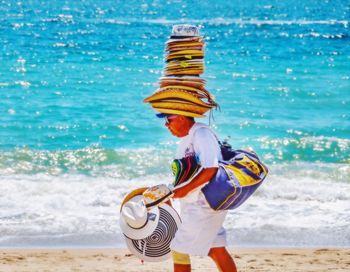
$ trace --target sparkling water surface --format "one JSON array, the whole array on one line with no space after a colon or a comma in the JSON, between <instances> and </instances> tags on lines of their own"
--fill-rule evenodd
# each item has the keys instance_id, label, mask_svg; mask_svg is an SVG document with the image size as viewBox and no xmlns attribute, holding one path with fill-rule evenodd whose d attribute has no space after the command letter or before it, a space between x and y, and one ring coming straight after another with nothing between
<instances>
[{"instance_id":1,"label":"sparkling water surface","mask_svg":"<svg viewBox=\"0 0 350 272\"><path fill-rule=\"evenodd\" d=\"M225 224L231 246L349 246L350 170L350 32L349 28L350 8L346 1L221 1L127 1L0 1L0 185L0 247L63 246L124 246L119 226L119 206L123 196L133 188L172 181L170 166L178 140L170 135L163 123L142 100L156 89L164 66L164 45L169 36L173 24L188 23L199 25L206 41L205 74L208 89L216 98L221 107L214 114L212 124L221 139L228 138L235 148L253 147L270 168L270 174L265 183L247 203L235 211L230 212Z\"/></svg>"}]
</instances>

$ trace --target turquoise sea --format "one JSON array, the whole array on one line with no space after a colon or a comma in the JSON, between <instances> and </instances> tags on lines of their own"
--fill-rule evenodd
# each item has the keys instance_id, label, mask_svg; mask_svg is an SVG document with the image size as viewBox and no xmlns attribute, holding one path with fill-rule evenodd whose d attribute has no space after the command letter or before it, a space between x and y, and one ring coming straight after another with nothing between
<instances>
[{"instance_id":1,"label":"turquoise sea","mask_svg":"<svg viewBox=\"0 0 350 272\"><path fill-rule=\"evenodd\" d=\"M142 100L156 90L164 67L164 48L173 24L187 23L200 26L206 41L204 77L207 81L207 88L216 98L222 109L215 112L211 124L222 140L226 137L235 148L252 147L270 167L270 174L265 183L241 208L230 212L225 224L231 246L350 246L350 41L350 6L348 1L335 0L245 1L126 1L46 1L34 0L22 1L0 0L0 247L73 246L124 246L119 226L119 205L124 195L136 187L172 182L170 167L178 139L170 135L163 123Z\"/></svg>"}]
</instances>

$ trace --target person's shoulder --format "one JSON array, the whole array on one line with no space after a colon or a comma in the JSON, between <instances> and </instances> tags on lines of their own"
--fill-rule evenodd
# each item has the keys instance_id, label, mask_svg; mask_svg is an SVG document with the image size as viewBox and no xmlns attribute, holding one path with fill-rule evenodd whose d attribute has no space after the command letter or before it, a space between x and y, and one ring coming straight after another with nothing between
<instances>
[{"instance_id":1,"label":"person's shoulder","mask_svg":"<svg viewBox=\"0 0 350 272\"><path fill-rule=\"evenodd\" d=\"M210 137L215 136L214 132L206 125L201 123L195 123L196 128L195 126L194 136L197 137Z\"/></svg>"},{"instance_id":2,"label":"person's shoulder","mask_svg":"<svg viewBox=\"0 0 350 272\"><path fill-rule=\"evenodd\" d=\"M197 122L195 123L194 123L193 127L192 127L190 132L194 135L198 133L200 131L208 131L209 129L209 127L205 124Z\"/></svg>"},{"instance_id":3,"label":"person's shoulder","mask_svg":"<svg viewBox=\"0 0 350 272\"><path fill-rule=\"evenodd\" d=\"M206 124L198 122L195 122L192 128L192 129L196 131L202 129L211 129Z\"/></svg>"}]
</instances>

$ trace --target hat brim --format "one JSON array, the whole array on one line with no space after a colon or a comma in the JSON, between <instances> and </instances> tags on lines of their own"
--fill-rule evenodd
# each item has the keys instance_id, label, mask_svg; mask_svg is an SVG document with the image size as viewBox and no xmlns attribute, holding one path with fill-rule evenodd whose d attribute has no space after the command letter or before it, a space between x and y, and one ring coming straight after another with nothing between
<instances>
[{"instance_id":1,"label":"hat brim","mask_svg":"<svg viewBox=\"0 0 350 272\"><path fill-rule=\"evenodd\" d=\"M157 226L159 221L159 210L157 206L154 207L148 210L147 219L146 223L143 227L139 228L134 228L132 227L126 222L121 213L120 214L120 226L124 235L129 238L132 239L141 239L145 238L149 236L153 233ZM133 197L128 201L127 202L131 201L135 201L135 202L144 200L142 195L137 195Z\"/></svg>"},{"instance_id":2,"label":"hat brim","mask_svg":"<svg viewBox=\"0 0 350 272\"><path fill-rule=\"evenodd\" d=\"M174 42L183 42L198 41L202 41L204 39L203 36L186 36L188 37L179 36L181 37L177 36L171 36L169 40L166 41L166 44Z\"/></svg>"},{"instance_id":3,"label":"hat brim","mask_svg":"<svg viewBox=\"0 0 350 272\"><path fill-rule=\"evenodd\" d=\"M130 200L132 198L138 195L142 195L144 191L145 191L149 188L147 187L143 187L135 189L126 195L123 200L120 207L120 212L124 204Z\"/></svg>"},{"instance_id":4,"label":"hat brim","mask_svg":"<svg viewBox=\"0 0 350 272\"><path fill-rule=\"evenodd\" d=\"M158 113L157 115L156 113L156 117L160 118L164 118L170 116L171 114Z\"/></svg>"},{"instance_id":5,"label":"hat brim","mask_svg":"<svg viewBox=\"0 0 350 272\"><path fill-rule=\"evenodd\" d=\"M211 109L214 106L205 102L200 99L200 95L195 92L197 91L190 90L190 87L182 87L185 89L172 89L170 86L169 88L159 91L148 97L144 100L144 102L149 103L153 106L156 103L167 102L171 103L172 102L182 103L186 104L189 103L194 104L193 108L196 108L195 104L196 105L205 108ZM199 113L201 113L202 108L199 111L194 109L193 111ZM167 106L163 108L172 108L174 107L168 106L170 107ZM182 108L174 108L176 109L183 110ZM199 93L202 90L198 90ZM160 107L162 106L157 106ZM204 112L206 111L205 109Z\"/></svg>"},{"instance_id":6,"label":"hat brim","mask_svg":"<svg viewBox=\"0 0 350 272\"><path fill-rule=\"evenodd\" d=\"M165 71L165 75L199 75L204 73L204 70L184 70L180 71Z\"/></svg>"},{"instance_id":7,"label":"hat brim","mask_svg":"<svg viewBox=\"0 0 350 272\"><path fill-rule=\"evenodd\" d=\"M201 90L204 89L204 85L203 83L195 82L184 81L168 80L162 80L160 83L160 88L162 88L170 86L179 85L181 84L181 86L193 88Z\"/></svg>"},{"instance_id":8,"label":"hat brim","mask_svg":"<svg viewBox=\"0 0 350 272\"><path fill-rule=\"evenodd\" d=\"M179 110L172 109L168 109L153 107L153 109L161 113L168 114L180 115L189 117L204 118L205 116L205 115L192 112Z\"/></svg>"},{"instance_id":9,"label":"hat brim","mask_svg":"<svg viewBox=\"0 0 350 272\"><path fill-rule=\"evenodd\" d=\"M160 77L160 80L168 80L185 81L194 81L204 83L202 84L206 83L206 80L201 78L198 76L164 76Z\"/></svg>"}]
</instances>

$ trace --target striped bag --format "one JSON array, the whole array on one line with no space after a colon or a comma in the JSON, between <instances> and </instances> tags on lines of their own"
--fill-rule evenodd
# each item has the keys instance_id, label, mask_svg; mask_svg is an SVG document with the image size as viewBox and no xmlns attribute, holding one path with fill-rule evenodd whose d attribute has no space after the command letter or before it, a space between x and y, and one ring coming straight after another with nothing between
<instances>
[{"instance_id":1,"label":"striped bag","mask_svg":"<svg viewBox=\"0 0 350 272\"><path fill-rule=\"evenodd\" d=\"M210 207L215 210L227 210L234 209L240 206L245 200L251 196L262 183L268 172L267 167L263 164L255 153L242 150L234 150L234 156L227 161L220 162L218 171L215 177L201 189Z\"/></svg>"}]
</instances>

